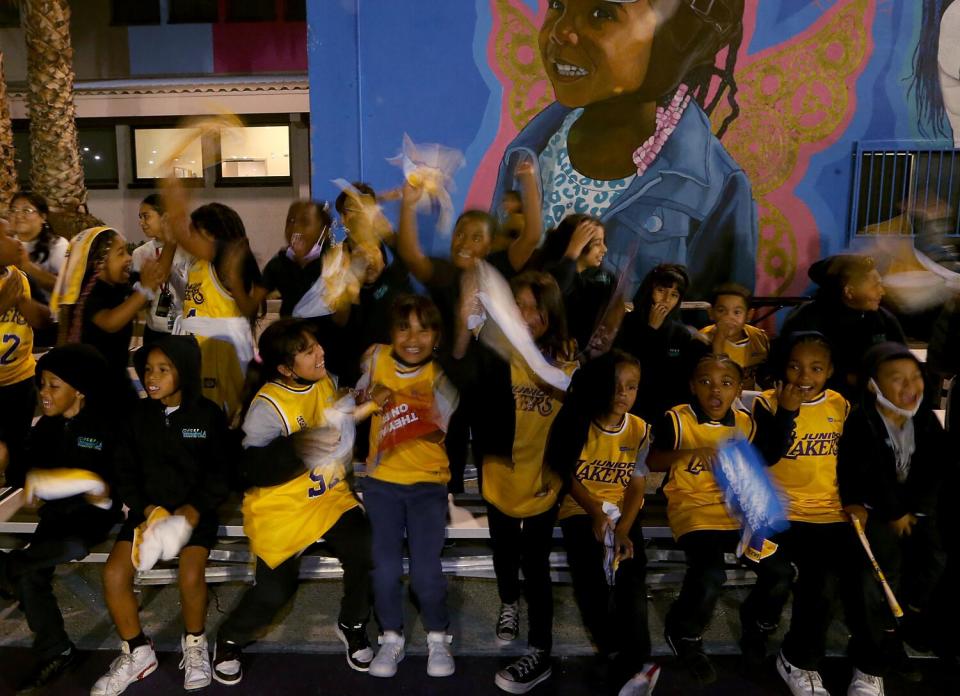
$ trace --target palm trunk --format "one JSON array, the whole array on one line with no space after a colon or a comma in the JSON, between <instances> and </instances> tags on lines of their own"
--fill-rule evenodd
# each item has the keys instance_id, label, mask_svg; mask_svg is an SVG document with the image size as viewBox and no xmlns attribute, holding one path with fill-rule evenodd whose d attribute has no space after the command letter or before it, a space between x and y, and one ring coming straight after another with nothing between
<instances>
[{"instance_id":1,"label":"palm trunk","mask_svg":"<svg viewBox=\"0 0 960 696\"><path fill-rule=\"evenodd\" d=\"M17 173L16 169L11 117L6 88L3 66L3 54L0 50L0 209L6 209L13 194L17 189Z\"/></svg>"}]
</instances>

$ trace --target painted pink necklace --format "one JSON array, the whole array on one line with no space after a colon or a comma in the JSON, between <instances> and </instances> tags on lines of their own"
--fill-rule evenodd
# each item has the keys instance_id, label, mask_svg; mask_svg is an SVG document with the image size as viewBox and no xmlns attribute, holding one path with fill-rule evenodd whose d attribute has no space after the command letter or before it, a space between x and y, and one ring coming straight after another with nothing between
<instances>
[{"instance_id":1,"label":"painted pink necklace","mask_svg":"<svg viewBox=\"0 0 960 696\"><path fill-rule=\"evenodd\" d=\"M681 84L678 88L670 103L666 107L658 106L656 112L656 124L654 133L634 151L632 159L637 168L637 177L642 176L659 155L662 149L674 131L691 99L687 85Z\"/></svg>"}]
</instances>

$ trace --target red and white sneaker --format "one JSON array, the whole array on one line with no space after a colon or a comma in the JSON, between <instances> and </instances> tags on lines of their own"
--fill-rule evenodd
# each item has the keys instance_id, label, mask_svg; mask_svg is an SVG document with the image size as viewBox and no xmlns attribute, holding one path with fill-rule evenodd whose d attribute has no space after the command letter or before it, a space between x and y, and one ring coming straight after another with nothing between
<instances>
[{"instance_id":1,"label":"red and white sneaker","mask_svg":"<svg viewBox=\"0 0 960 696\"><path fill-rule=\"evenodd\" d=\"M156 670L157 666L157 659L151 644L142 645L131 651L128 644L125 640L122 644L122 654L112 661L107 672L97 680L90 692L91 696L117 696L125 691L130 684L143 679Z\"/></svg>"},{"instance_id":2,"label":"red and white sneaker","mask_svg":"<svg viewBox=\"0 0 960 696\"><path fill-rule=\"evenodd\" d=\"M660 675L660 667L654 663L646 663L640 672L636 673L630 680L625 683L619 692L618 696L648 696L653 693L655 687Z\"/></svg>"}]
</instances>

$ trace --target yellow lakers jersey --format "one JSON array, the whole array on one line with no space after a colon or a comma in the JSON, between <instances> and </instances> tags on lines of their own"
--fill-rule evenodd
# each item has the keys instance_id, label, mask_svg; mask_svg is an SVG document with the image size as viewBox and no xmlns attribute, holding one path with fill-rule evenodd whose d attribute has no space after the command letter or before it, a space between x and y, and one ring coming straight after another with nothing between
<instances>
[{"instance_id":1,"label":"yellow lakers jersey","mask_svg":"<svg viewBox=\"0 0 960 696\"><path fill-rule=\"evenodd\" d=\"M755 375L757 366L765 362L768 356L770 343L769 338L765 331L747 323L744 327L745 337L735 342L727 340L724 352L737 364L744 370L743 388L752 389L755 385ZM712 340L716 329L716 325L709 325L700 332Z\"/></svg>"},{"instance_id":2,"label":"yellow lakers jersey","mask_svg":"<svg viewBox=\"0 0 960 696\"><path fill-rule=\"evenodd\" d=\"M212 262L197 258L191 265L188 271L187 283L184 293L183 312L185 316L193 316L217 318L232 317L242 317L243 315L235 301L227 290L222 286Z\"/></svg>"},{"instance_id":3,"label":"yellow lakers jersey","mask_svg":"<svg viewBox=\"0 0 960 696\"><path fill-rule=\"evenodd\" d=\"M648 445L648 426L641 418L628 413L618 429L607 430L591 422L587 439L575 469L574 476L596 500L612 503L622 510L623 499L627 488L631 482L639 453ZM564 498L559 511L559 520L586 512L569 493Z\"/></svg>"},{"instance_id":4,"label":"yellow lakers jersey","mask_svg":"<svg viewBox=\"0 0 960 696\"><path fill-rule=\"evenodd\" d=\"M699 456L693 456L671 467L668 483L663 488L668 500L667 510L669 522L675 538L692 531L703 530L726 530L739 529L741 525L730 516L724 503L723 495L713 475ZM674 443L660 443L661 449L685 450L704 448L714 449L731 440L742 439L752 441L755 434L755 424L750 413L733 409L734 425L727 425L714 421L699 422L696 413L690 405L679 405L666 412L674 428Z\"/></svg>"},{"instance_id":5,"label":"yellow lakers jersey","mask_svg":"<svg viewBox=\"0 0 960 696\"><path fill-rule=\"evenodd\" d=\"M440 368L434 360L412 368L404 367L392 357L390 345L377 345L370 355L369 373L371 385L381 385L391 390L393 394L382 410L372 417L370 433L369 476L392 483L405 485L425 482L446 484L450 479L449 463L443 443L444 433L433 421L435 382L443 376Z\"/></svg>"},{"instance_id":6,"label":"yellow lakers jersey","mask_svg":"<svg viewBox=\"0 0 960 696\"><path fill-rule=\"evenodd\" d=\"M515 432L511 461L501 457L485 456L483 463L482 496L505 514L516 517L530 517L547 511L555 504L561 485L561 478L543 463L543 456L549 430L562 404L564 394L538 381L521 358L513 358L510 366L511 382L515 408ZM577 366L571 362L557 366L570 376Z\"/></svg>"},{"instance_id":7,"label":"yellow lakers jersey","mask_svg":"<svg viewBox=\"0 0 960 696\"><path fill-rule=\"evenodd\" d=\"M255 488L246 491L243 502L244 532L249 538L252 551L272 568L299 553L316 541L334 525L343 513L357 506L359 502L347 484L345 467L340 463L315 467L292 480L276 486ZM323 425L323 410L334 403L335 389L329 377L312 385L292 387L276 382L266 383L254 398L270 405L275 410L288 437L301 430Z\"/></svg>"},{"instance_id":8,"label":"yellow lakers jersey","mask_svg":"<svg viewBox=\"0 0 960 696\"><path fill-rule=\"evenodd\" d=\"M0 315L0 387L16 384L34 376L36 363L32 353L33 345L33 330L15 305ZM21 283L23 297L30 298L29 282L25 274L14 266L0 267L0 288L6 283Z\"/></svg>"},{"instance_id":9,"label":"yellow lakers jersey","mask_svg":"<svg viewBox=\"0 0 960 696\"><path fill-rule=\"evenodd\" d=\"M788 519L801 522L822 523L841 522L845 520L839 495L837 475L837 447L850 407L846 399L834 390L826 390L816 400L802 404L795 422L795 428L791 444L785 456L768 470L771 479L786 498ZM764 408L771 413L776 413L777 405L776 393L772 390L760 394L754 403L754 410Z\"/></svg>"}]
</instances>

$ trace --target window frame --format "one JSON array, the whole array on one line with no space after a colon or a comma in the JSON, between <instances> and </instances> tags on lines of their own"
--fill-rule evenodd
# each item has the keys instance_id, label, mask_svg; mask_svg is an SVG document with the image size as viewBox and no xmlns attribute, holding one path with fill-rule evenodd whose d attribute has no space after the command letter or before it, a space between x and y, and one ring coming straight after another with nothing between
<instances>
[{"instance_id":1,"label":"window frame","mask_svg":"<svg viewBox=\"0 0 960 696\"><path fill-rule=\"evenodd\" d=\"M254 119L246 121L243 126L247 128L278 126L287 127L288 143L288 163L290 173L286 176L224 177L222 171L222 150L221 135L218 131L215 137L215 153L217 163L214 167L214 188L263 187L288 187L293 185L293 127L289 120L279 122L275 119L267 120Z\"/></svg>"},{"instance_id":2,"label":"window frame","mask_svg":"<svg viewBox=\"0 0 960 696\"><path fill-rule=\"evenodd\" d=\"M136 135L138 130L184 130L189 128L170 121L150 121L146 122L128 122L130 143L131 169L131 176L126 188L156 188L164 178L139 177L136 147ZM203 140L201 137L201 177L179 178L178 181L186 188L204 188L206 184L208 167L204 158Z\"/></svg>"}]
</instances>

